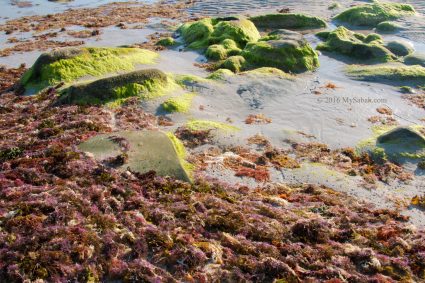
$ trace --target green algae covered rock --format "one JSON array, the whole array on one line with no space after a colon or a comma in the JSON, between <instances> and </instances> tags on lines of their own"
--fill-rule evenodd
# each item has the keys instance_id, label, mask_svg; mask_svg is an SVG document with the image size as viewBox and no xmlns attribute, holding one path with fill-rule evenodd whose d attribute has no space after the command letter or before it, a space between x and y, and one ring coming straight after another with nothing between
<instances>
[{"instance_id":1,"label":"green algae covered rock","mask_svg":"<svg viewBox=\"0 0 425 283\"><path fill-rule=\"evenodd\" d=\"M156 44L156 45L161 46L167 47L174 46L178 44L174 39L175 38L169 37L165 37L167 38L160 39Z\"/></svg>"},{"instance_id":2,"label":"green algae covered rock","mask_svg":"<svg viewBox=\"0 0 425 283\"><path fill-rule=\"evenodd\" d=\"M104 78L90 82L77 84L70 87L64 90L59 100L60 103L87 105L87 104L96 105L114 102L123 100L129 97L137 96L147 100L164 94L163 92L168 88L171 83L166 75L162 71L155 69L147 69L110 77Z\"/></svg>"},{"instance_id":3,"label":"green algae covered rock","mask_svg":"<svg viewBox=\"0 0 425 283\"><path fill-rule=\"evenodd\" d=\"M403 17L415 14L415 11L412 5L407 4L391 3L387 3L376 1L371 4L366 4L353 7L341 13L334 17L335 20L353 25L360 26L366 26L373 27L377 25L382 22L395 20Z\"/></svg>"},{"instance_id":4,"label":"green algae covered rock","mask_svg":"<svg viewBox=\"0 0 425 283\"><path fill-rule=\"evenodd\" d=\"M270 14L251 17L250 20L254 23L257 28L274 29L312 29L325 28L327 25L325 21L320 18L302 14Z\"/></svg>"},{"instance_id":5,"label":"green algae covered rock","mask_svg":"<svg viewBox=\"0 0 425 283\"><path fill-rule=\"evenodd\" d=\"M409 159L422 159L425 155L425 137L416 129L409 127L398 127L396 128L384 133L377 138L376 145L378 148L382 148L388 158L394 161L401 161Z\"/></svg>"},{"instance_id":6,"label":"green algae covered rock","mask_svg":"<svg viewBox=\"0 0 425 283\"><path fill-rule=\"evenodd\" d=\"M263 39L257 42L249 42L241 54L251 66L260 67L270 67L277 68L284 71L297 73L316 69L319 65L318 55L311 47L307 41L303 38L301 34L286 30L279 30L271 33Z\"/></svg>"},{"instance_id":7,"label":"green algae covered rock","mask_svg":"<svg viewBox=\"0 0 425 283\"><path fill-rule=\"evenodd\" d=\"M220 68L212 73L207 77L207 79L219 81L219 80L223 80L227 77L233 76L234 74L231 70L227 69Z\"/></svg>"},{"instance_id":8,"label":"green algae covered rock","mask_svg":"<svg viewBox=\"0 0 425 283\"><path fill-rule=\"evenodd\" d=\"M394 54L398 56L406 56L414 52L413 46L409 43L404 41L391 41L387 43L386 42L385 47L389 50Z\"/></svg>"},{"instance_id":9,"label":"green algae covered rock","mask_svg":"<svg viewBox=\"0 0 425 283\"><path fill-rule=\"evenodd\" d=\"M374 60L386 62L396 59L396 56L389 50L383 46L382 38L378 34L373 34L366 36L365 35L353 32L341 26L331 32L321 32L315 35L325 41L318 45L317 49L322 51L335 52L352 57L365 60Z\"/></svg>"},{"instance_id":10,"label":"green algae covered rock","mask_svg":"<svg viewBox=\"0 0 425 283\"><path fill-rule=\"evenodd\" d=\"M380 23L376 26L376 30L379 32L384 33L388 33L395 32L403 28L402 27L402 26L394 22L390 21L385 21Z\"/></svg>"},{"instance_id":11,"label":"green algae covered rock","mask_svg":"<svg viewBox=\"0 0 425 283\"><path fill-rule=\"evenodd\" d=\"M190 108L191 108L193 99L196 95L195 93L188 93L177 97L173 97L166 100L161 106L166 112L172 113L174 112L185 113L189 112Z\"/></svg>"},{"instance_id":12,"label":"green algae covered rock","mask_svg":"<svg viewBox=\"0 0 425 283\"><path fill-rule=\"evenodd\" d=\"M128 168L135 172L146 173L150 171L154 171L160 176L169 176L184 181L190 181L190 166L184 159L185 155L185 151L182 145L176 138L159 131L125 131L99 135L84 142L78 146L80 150L87 152L93 155L95 159L102 161L107 165L112 163L120 170L124 171ZM117 164L112 161L117 157L122 155L126 156L126 161ZM127 148L123 148L117 141L124 141L128 144Z\"/></svg>"},{"instance_id":13,"label":"green algae covered rock","mask_svg":"<svg viewBox=\"0 0 425 283\"><path fill-rule=\"evenodd\" d=\"M238 73L242 71L242 70L246 68L246 59L242 56L232 56L228 58L221 64L221 68L227 69L233 72Z\"/></svg>"},{"instance_id":14,"label":"green algae covered rock","mask_svg":"<svg viewBox=\"0 0 425 283\"><path fill-rule=\"evenodd\" d=\"M349 66L346 70L348 75L356 79L371 81L384 80L400 85L400 83L415 85L423 85L425 81L425 68L418 65L408 66L401 64L380 64L371 66L355 65Z\"/></svg>"},{"instance_id":15,"label":"green algae covered rock","mask_svg":"<svg viewBox=\"0 0 425 283\"><path fill-rule=\"evenodd\" d=\"M231 39L224 39L221 44L216 44L210 45L206 51L205 55L209 58L215 60L223 60L230 56L232 56L240 54L241 50L236 43L236 42Z\"/></svg>"},{"instance_id":16,"label":"green algae covered rock","mask_svg":"<svg viewBox=\"0 0 425 283\"><path fill-rule=\"evenodd\" d=\"M260 34L252 22L246 19L215 19L208 18L197 21L183 24L178 30L187 44L188 44L188 48L195 49L205 49L214 44L221 44L224 40L229 39L236 43L237 48L245 46L247 42L256 41L260 38Z\"/></svg>"},{"instance_id":17,"label":"green algae covered rock","mask_svg":"<svg viewBox=\"0 0 425 283\"><path fill-rule=\"evenodd\" d=\"M414 53L414 54L407 56L404 59L404 63L407 65L419 65L423 67L425 67L425 53Z\"/></svg>"},{"instance_id":18,"label":"green algae covered rock","mask_svg":"<svg viewBox=\"0 0 425 283\"><path fill-rule=\"evenodd\" d=\"M20 83L25 89L33 89L36 91L46 87L55 85L61 82L68 83L87 76L97 77L106 74L121 71L129 71L134 70L136 64L151 64L158 57L157 53L151 51L135 48L68 48L41 54L34 64L23 76Z\"/></svg>"}]
</instances>

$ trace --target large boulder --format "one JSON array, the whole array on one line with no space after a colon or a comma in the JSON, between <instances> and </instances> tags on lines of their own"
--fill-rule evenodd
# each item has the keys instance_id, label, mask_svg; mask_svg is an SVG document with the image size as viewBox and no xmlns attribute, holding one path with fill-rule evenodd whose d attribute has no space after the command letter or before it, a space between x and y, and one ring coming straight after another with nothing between
<instances>
[{"instance_id":1,"label":"large boulder","mask_svg":"<svg viewBox=\"0 0 425 283\"><path fill-rule=\"evenodd\" d=\"M130 71L134 69L136 64L151 64L158 57L157 53L147 50L135 48L69 48L40 55L33 66L24 74L20 81L21 86L28 90L33 89L35 92L43 88L55 85L62 82L69 83L87 76L98 77L109 73L113 73L121 71Z\"/></svg>"},{"instance_id":2,"label":"large boulder","mask_svg":"<svg viewBox=\"0 0 425 283\"><path fill-rule=\"evenodd\" d=\"M137 71L115 76L104 78L86 83L81 83L73 85L63 91L58 103L77 104L81 105L92 104L98 105L130 97L137 96L147 99L162 95L162 91L166 89L168 82L168 77L162 71L155 69L146 69Z\"/></svg>"},{"instance_id":3,"label":"large boulder","mask_svg":"<svg viewBox=\"0 0 425 283\"><path fill-rule=\"evenodd\" d=\"M375 1L371 4L360 5L350 8L334 17L335 20L353 25L360 26L365 26L374 27L380 23L387 21L395 20L403 17L415 14L413 6L406 4L390 3L386 3Z\"/></svg>"},{"instance_id":4,"label":"large boulder","mask_svg":"<svg viewBox=\"0 0 425 283\"><path fill-rule=\"evenodd\" d=\"M251 66L260 67L272 67L280 69L287 72L293 72L297 73L316 69L319 65L318 55L304 38L301 34L287 30L277 30L257 42L248 43L242 53L243 56Z\"/></svg>"},{"instance_id":5,"label":"large boulder","mask_svg":"<svg viewBox=\"0 0 425 283\"><path fill-rule=\"evenodd\" d=\"M393 53L384 46L382 39L379 35L375 34L365 35L353 32L341 26L330 32L321 32L316 35L325 41L317 46L318 50L338 53L358 59L369 60L376 60L385 62L394 60L397 57Z\"/></svg>"},{"instance_id":6,"label":"large boulder","mask_svg":"<svg viewBox=\"0 0 425 283\"><path fill-rule=\"evenodd\" d=\"M293 14L290 13L286 14L272 14L262 15L249 18L254 23L257 28L268 29L312 29L325 28L327 25L323 19L303 14Z\"/></svg>"},{"instance_id":7,"label":"large boulder","mask_svg":"<svg viewBox=\"0 0 425 283\"><path fill-rule=\"evenodd\" d=\"M142 173L146 173L150 171L154 171L160 176L170 176L185 181L190 181L190 170L188 165L184 159L184 148L174 136L171 136L159 131L125 131L99 135L84 142L78 146L80 150L92 154L96 160L103 162L107 166L112 166L122 171L129 169L135 172Z\"/></svg>"}]
</instances>

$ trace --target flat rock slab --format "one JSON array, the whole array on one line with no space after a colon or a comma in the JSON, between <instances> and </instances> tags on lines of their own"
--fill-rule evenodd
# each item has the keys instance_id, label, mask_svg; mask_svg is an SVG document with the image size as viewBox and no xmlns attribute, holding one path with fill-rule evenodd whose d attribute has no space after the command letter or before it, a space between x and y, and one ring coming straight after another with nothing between
<instances>
[{"instance_id":1,"label":"flat rock slab","mask_svg":"<svg viewBox=\"0 0 425 283\"><path fill-rule=\"evenodd\" d=\"M145 173L153 170L160 176L169 176L184 181L191 181L182 164L182 160L180 159L172 142L165 133L158 131L124 131L107 134L98 135L79 145L80 150L93 154L95 159L101 161L118 155L124 153L123 148L115 140L123 138L128 145L127 153L128 157L128 161L117 169L124 170L129 168L133 171L141 173Z\"/></svg>"}]
</instances>

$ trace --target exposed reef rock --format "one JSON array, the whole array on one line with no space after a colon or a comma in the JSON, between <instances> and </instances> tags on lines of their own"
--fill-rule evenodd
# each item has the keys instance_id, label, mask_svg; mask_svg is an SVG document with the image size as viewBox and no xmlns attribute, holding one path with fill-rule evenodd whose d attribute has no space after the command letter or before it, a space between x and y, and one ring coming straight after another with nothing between
<instances>
[{"instance_id":1,"label":"exposed reef rock","mask_svg":"<svg viewBox=\"0 0 425 283\"><path fill-rule=\"evenodd\" d=\"M280 69L287 72L295 72L297 73L316 69L319 65L318 55L311 47L301 34L292 31L284 30L278 30L271 33L263 39L254 43L249 43L243 51L242 54L251 65L258 67L272 67Z\"/></svg>"},{"instance_id":2,"label":"exposed reef rock","mask_svg":"<svg viewBox=\"0 0 425 283\"><path fill-rule=\"evenodd\" d=\"M83 105L88 104L93 104L97 105L124 99L135 96L138 96L144 99L154 98L162 95L164 90L168 87L168 78L162 71L155 69L147 69L101 79L92 82L76 84L64 90L62 95L59 100L60 103L75 104Z\"/></svg>"},{"instance_id":3,"label":"exposed reef rock","mask_svg":"<svg viewBox=\"0 0 425 283\"><path fill-rule=\"evenodd\" d=\"M257 28L276 29L312 29L325 28L327 25L325 21L320 18L302 14L291 14L272 14L262 15L249 18L254 23Z\"/></svg>"},{"instance_id":4,"label":"exposed reef rock","mask_svg":"<svg viewBox=\"0 0 425 283\"><path fill-rule=\"evenodd\" d=\"M262 38L260 38L259 32L251 21L246 19L228 18L218 18L214 19L203 19L199 21L185 24L179 28L179 32L188 45L188 48L205 50L205 55L210 59L218 61L217 67L228 69L234 72L239 72L260 67L269 67L278 68L284 71L297 73L314 70L319 66L318 56L301 34L288 30L281 29L273 32ZM311 18L312 21L317 18ZM255 21L261 21L259 18ZM300 17L303 15L296 15Z\"/></svg>"},{"instance_id":5,"label":"exposed reef rock","mask_svg":"<svg viewBox=\"0 0 425 283\"><path fill-rule=\"evenodd\" d=\"M188 48L195 49L205 49L214 44L220 44L227 39L231 39L239 47L243 48L249 41L256 41L260 38L260 34L252 22L246 19L234 19L228 20L207 18L199 21L183 24L178 30L187 44L188 44Z\"/></svg>"},{"instance_id":6,"label":"exposed reef rock","mask_svg":"<svg viewBox=\"0 0 425 283\"><path fill-rule=\"evenodd\" d=\"M389 3L374 1L374 3L370 4L359 5L351 8L345 11L334 17L335 20L357 26L368 26L373 27L377 25L382 22L395 20L403 17L415 14L413 6L407 4Z\"/></svg>"},{"instance_id":7,"label":"exposed reef rock","mask_svg":"<svg viewBox=\"0 0 425 283\"><path fill-rule=\"evenodd\" d=\"M359 59L368 60L374 60L386 62L396 59L396 55L384 46L382 38L377 34L370 34L367 36L353 32L341 26L330 32L322 32L315 34L325 42L318 45L316 49L323 51L334 52Z\"/></svg>"},{"instance_id":8,"label":"exposed reef rock","mask_svg":"<svg viewBox=\"0 0 425 283\"><path fill-rule=\"evenodd\" d=\"M176 143L176 138L171 138L165 133L158 131L127 131L96 136L79 145L80 150L91 153L97 160L110 164L111 160L115 160L124 155L126 160L115 165L115 167L122 170L129 168L134 172L143 173L154 171L161 176L170 176L185 181L190 181L188 166L184 160L184 148L180 144ZM126 148L121 147L124 142Z\"/></svg>"},{"instance_id":9,"label":"exposed reef rock","mask_svg":"<svg viewBox=\"0 0 425 283\"><path fill-rule=\"evenodd\" d=\"M39 57L33 66L23 76L20 83L26 90L32 90L36 91L49 86L53 86L62 82L67 83L71 82L86 76L98 77L110 73L121 71L132 71L137 64L148 64L153 63L158 56L155 52L136 48L74 48L70 49L64 49L43 54Z\"/></svg>"}]
</instances>

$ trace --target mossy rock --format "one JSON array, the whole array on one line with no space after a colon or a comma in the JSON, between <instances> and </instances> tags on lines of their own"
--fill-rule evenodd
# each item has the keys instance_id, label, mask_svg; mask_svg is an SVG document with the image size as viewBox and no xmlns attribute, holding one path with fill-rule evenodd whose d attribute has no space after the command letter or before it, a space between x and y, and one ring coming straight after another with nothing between
<instances>
[{"instance_id":1,"label":"mossy rock","mask_svg":"<svg viewBox=\"0 0 425 283\"><path fill-rule=\"evenodd\" d=\"M249 42L241 54L251 66L260 67L271 67L280 69L286 72L291 72L298 73L316 69L319 65L318 55L311 47L307 41L303 38L301 34L297 34L291 31L285 30L279 30L271 33L264 39L257 42Z\"/></svg>"},{"instance_id":2,"label":"mossy rock","mask_svg":"<svg viewBox=\"0 0 425 283\"><path fill-rule=\"evenodd\" d=\"M189 112L190 108L191 108L193 99L196 95L195 93L188 93L177 97L173 97L168 99L163 103L162 102L161 107L167 112L172 113L174 112L185 113Z\"/></svg>"},{"instance_id":3,"label":"mossy rock","mask_svg":"<svg viewBox=\"0 0 425 283\"><path fill-rule=\"evenodd\" d=\"M325 28L327 25L323 19L303 14L293 14L289 13L287 14L270 14L251 17L250 20L254 23L257 28L266 29L312 29Z\"/></svg>"},{"instance_id":4,"label":"mossy rock","mask_svg":"<svg viewBox=\"0 0 425 283\"><path fill-rule=\"evenodd\" d=\"M231 39L224 39L221 44L216 44L210 45L206 51L205 55L209 58L215 60L223 60L229 57L230 56L232 56L240 54L241 50L236 43L236 42Z\"/></svg>"},{"instance_id":5,"label":"mossy rock","mask_svg":"<svg viewBox=\"0 0 425 283\"><path fill-rule=\"evenodd\" d=\"M207 78L207 79L214 80L223 80L227 77L233 76L234 74L231 70L227 69L223 69L221 68L211 73Z\"/></svg>"},{"instance_id":6,"label":"mossy rock","mask_svg":"<svg viewBox=\"0 0 425 283\"><path fill-rule=\"evenodd\" d=\"M353 32L341 26L331 32L322 32L315 35L325 41L318 45L316 49L323 51L340 53L341 54L351 57L364 60L373 60L387 62L396 59L396 56L382 44L382 39L378 34L373 34L366 36L365 35Z\"/></svg>"},{"instance_id":7,"label":"mossy rock","mask_svg":"<svg viewBox=\"0 0 425 283\"><path fill-rule=\"evenodd\" d=\"M402 26L394 22L390 21L385 21L380 23L376 26L376 30L379 32L384 33L392 33L402 29Z\"/></svg>"},{"instance_id":8,"label":"mossy rock","mask_svg":"<svg viewBox=\"0 0 425 283\"><path fill-rule=\"evenodd\" d=\"M221 66L219 67L226 69L227 69L233 72L238 73L245 69L246 67L246 60L244 57L240 56L232 56L228 58L221 64Z\"/></svg>"},{"instance_id":9,"label":"mossy rock","mask_svg":"<svg viewBox=\"0 0 425 283\"><path fill-rule=\"evenodd\" d=\"M87 76L98 77L109 73L113 73L121 71L129 71L134 70L136 64L152 64L158 56L156 52L135 48L68 48L43 54L39 57L31 68L21 77L20 84L27 90L31 89L37 91L46 87L56 85L61 82L68 83L72 82Z\"/></svg>"},{"instance_id":10,"label":"mossy rock","mask_svg":"<svg viewBox=\"0 0 425 283\"><path fill-rule=\"evenodd\" d=\"M212 18L208 18L197 21L183 24L178 30L190 49L205 49L214 44L220 44L227 39L229 39L236 43L236 48L243 48L248 42L257 41L260 37L260 35L254 24L250 21L246 19L224 18L210 19ZM224 48L229 49L226 45L224 42Z\"/></svg>"},{"instance_id":11,"label":"mossy rock","mask_svg":"<svg viewBox=\"0 0 425 283\"><path fill-rule=\"evenodd\" d=\"M158 41L157 41L156 45L160 46L169 47L174 46L178 44L174 39L175 38L170 37L166 37L166 38L161 39Z\"/></svg>"},{"instance_id":12,"label":"mossy rock","mask_svg":"<svg viewBox=\"0 0 425 283\"><path fill-rule=\"evenodd\" d=\"M425 53L414 53L414 54L407 56L404 59L404 63L407 65L419 65L423 67L425 67Z\"/></svg>"},{"instance_id":13,"label":"mossy rock","mask_svg":"<svg viewBox=\"0 0 425 283\"><path fill-rule=\"evenodd\" d=\"M368 81L372 81L385 80L390 83L400 85L400 83L407 84L416 85L420 85L424 84L425 80L425 68L418 65L408 66L401 64L380 64L378 65L369 66L357 65L353 65L349 66L346 70L348 75L356 79Z\"/></svg>"},{"instance_id":14,"label":"mossy rock","mask_svg":"<svg viewBox=\"0 0 425 283\"><path fill-rule=\"evenodd\" d=\"M59 103L86 105L98 105L125 99L129 97L138 96L144 99L149 99L157 96L161 96L163 91L167 89L169 82L167 75L161 71L156 69L147 69L101 79L92 82L76 84L64 90L59 100Z\"/></svg>"},{"instance_id":15,"label":"mossy rock","mask_svg":"<svg viewBox=\"0 0 425 283\"><path fill-rule=\"evenodd\" d=\"M407 4L389 3L375 1L371 4L360 5L350 8L334 17L335 20L357 26L365 26L374 27L383 22L387 21L391 21L399 19L403 17L415 14L413 6Z\"/></svg>"},{"instance_id":16,"label":"mossy rock","mask_svg":"<svg viewBox=\"0 0 425 283\"><path fill-rule=\"evenodd\" d=\"M190 181L190 173L184 160L184 153L179 145L165 133L158 131L125 131L99 135L92 138L78 146L80 150L93 154L95 158L100 161L104 161L109 158L112 158L124 152L114 140L123 139L128 142L128 149L125 153L128 157L128 161L117 168L120 170L127 170L128 167L133 171L141 173L145 173L153 170L160 176L170 176L183 181Z\"/></svg>"},{"instance_id":17,"label":"mossy rock","mask_svg":"<svg viewBox=\"0 0 425 283\"><path fill-rule=\"evenodd\" d=\"M425 153L425 137L415 129L408 127L398 127L383 134L378 137L376 145L380 148L384 149L386 155L390 157L392 160L409 159L419 159L423 157Z\"/></svg>"},{"instance_id":18,"label":"mossy rock","mask_svg":"<svg viewBox=\"0 0 425 283\"><path fill-rule=\"evenodd\" d=\"M414 52L413 46L409 43L404 41L391 41L387 43L386 42L385 47L389 50L394 54L398 56L406 56Z\"/></svg>"}]
</instances>

